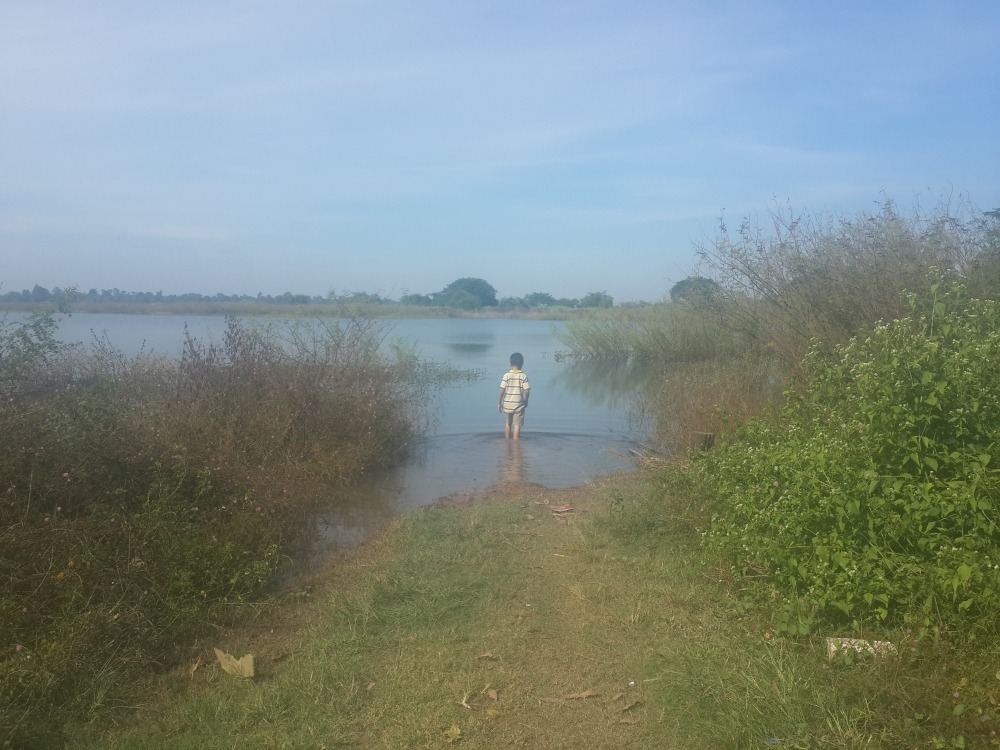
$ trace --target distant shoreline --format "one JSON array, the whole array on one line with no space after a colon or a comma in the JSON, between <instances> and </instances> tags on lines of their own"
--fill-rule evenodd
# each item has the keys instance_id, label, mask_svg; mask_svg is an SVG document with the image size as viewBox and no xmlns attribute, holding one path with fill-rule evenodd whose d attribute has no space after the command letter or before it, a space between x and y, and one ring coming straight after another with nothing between
<instances>
[{"instance_id":1,"label":"distant shoreline","mask_svg":"<svg viewBox=\"0 0 1000 750\"><path fill-rule=\"evenodd\" d=\"M607 308L583 308L551 307L528 309L521 308L505 310L489 307L470 310L439 306L422 306L364 303L355 305L336 303L277 304L252 301L230 302L203 301L134 303L124 302L87 302L79 301L69 305L64 314L85 313L147 315L200 315L282 317L364 317L380 319L399 318L497 318L551 320L562 320L592 317L596 313L607 312ZM52 303L0 301L0 312L32 313L53 310Z\"/></svg>"}]
</instances>

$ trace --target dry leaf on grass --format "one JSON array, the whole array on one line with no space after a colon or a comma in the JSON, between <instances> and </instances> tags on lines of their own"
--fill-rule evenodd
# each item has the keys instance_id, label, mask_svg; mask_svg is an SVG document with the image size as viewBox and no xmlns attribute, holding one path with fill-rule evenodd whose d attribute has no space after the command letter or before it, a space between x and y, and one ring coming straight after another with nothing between
<instances>
[{"instance_id":1,"label":"dry leaf on grass","mask_svg":"<svg viewBox=\"0 0 1000 750\"><path fill-rule=\"evenodd\" d=\"M498 694L496 690L494 689L490 689L487 691L487 695L491 700L496 701L498 700Z\"/></svg>"},{"instance_id":2,"label":"dry leaf on grass","mask_svg":"<svg viewBox=\"0 0 1000 750\"><path fill-rule=\"evenodd\" d=\"M195 661L190 668L189 675L192 679L197 670L199 669L202 663L202 659L201 656L198 656Z\"/></svg>"},{"instance_id":3,"label":"dry leaf on grass","mask_svg":"<svg viewBox=\"0 0 1000 750\"><path fill-rule=\"evenodd\" d=\"M462 738L462 733L461 729L457 726L452 726L443 733L448 743L454 743L458 741Z\"/></svg>"},{"instance_id":4,"label":"dry leaf on grass","mask_svg":"<svg viewBox=\"0 0 1000 750\"><path fill-rule=\"evenodd\" d=\"M494 660L498 658L490 651L486 652L482 653L477 656L478 659L487 660Z\"/></svg>"},{"instance_id":5,"label":"dry leaf on grass","mask_svg":"<svg viewBox=\"0 0 1000 750\"><path fill-rule=\"evenodd\" d=\"M573 511L573 507L569 504L565 504L560 506L550 506L550 512L559 514Z\"/></svg>"},{"instance_id":6,"label":"dry leaf on grass","mask_svg":"<svg viewBox=\"0 0 1000 750\"><path fill-rule=\"evenodd\" d=\"M571 694L564 696L564 700L579 700L591 698L599 696L598 692L594 690L588 690L578 693Z\"/></svg>"},{"instance_id":7,"label":"dry leaf on grass","mask_svg":"<svg viewBox=\"0 0 1000 750\"><path fill-rule=\"evenodd\" d=\"M231 655L215 648L214 651L219 661L220 665L225 672L241 677L250 678L254 677L254 658L251 654L244 655L241 659L237 659Z\"/></svg>"}]
</instances>

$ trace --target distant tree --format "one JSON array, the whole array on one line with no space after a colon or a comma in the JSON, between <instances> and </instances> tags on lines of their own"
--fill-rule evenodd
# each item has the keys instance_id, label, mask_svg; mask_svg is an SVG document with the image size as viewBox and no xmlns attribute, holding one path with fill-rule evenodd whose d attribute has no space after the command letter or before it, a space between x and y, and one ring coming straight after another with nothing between
<instances>
[{"instance_id":1,"label":"distant tree","mask_svg":"<svg viewBox=\"0 0 1000 750\"><path fill-rule=\"evenodd\" d=\"M466 310L473 310L482 307L479 298L470 292L459 288L455 288L442 291L431 296L435 305Z\"/></svg>"},{"instance_id":2,"label":"distant tree","mask_svg":"<svg viewBox=\"0 0 1000 750\"><path fill-rule=\"evenodd\" d=\"M537 307L555 306L556 300L551 294L539 292L533 292L525 296L524 301L526 306L534 308Z\"/></svg>"},{"instance_id":3,"label":"distant tree","mask_svg":"<svg viewBox=\"0 0 1000 750\"><path fill-rule=\"evenodd\" d=\"M574 308L579 306L580 304L579 300L575 299L567 298L559 298L556 303L560 307Z\"/></svg>"},{"instance_id":4,"label":"distant tree","mask_svg":"<svg viewBox=\"0 0 1000 750\"><path fill-rule=\"evenodd\" d=\"M579 302L579 307L584 308L610 308L614 306L613 297L603 292L591 292L584 296Z\"/></svg>"},{"instance_id":5,"label":"distant tree","mask_svg":"<svg viewBox=\"0 0 1000 750\"><path fill-rule=\"evenodd\" d=\"M495 289L483 279L466 277L454 281L434 296L435 303L467 309L473 309L481 307L497 306L498 302ZM467 301L461 291L471 296L474 300L472 307L467 307Z\"/></svg>"},{"instance_id":6,"label":"distant tree","mask_svg":"<svg viewBox=\"0 0 1000 750\"><path fill-rule=\"evenodd\" d=\"M680 281L673 285L669 291L670 299L675 302L684 301L691 303L710 300L716 297L722 290L721 286L713 280L698 276L691 276Z\"/></svg>"},{"instance_id":7,"label":"distant tree","mask_svg":"<svg viewBox=\"0 0 1000 750\"><path fill-rule=\"evenodd\" d=\"M432 302L430 297L427 295L413 293L409 294L404 294L400 299L400 304L404 305L419 306L429 306Z\"/></svg>"},{"instance_id":8,"label":"distant tree","mask_svg":"<svg viewBox=\"0 0 1000 750\"><path fill-rule=\"evenodd\" d=\"M51 300L51 295L48 289L42 287L36 284L31 291L30 298L32 302L43 302Z\"/></svg>"}]
</instances>

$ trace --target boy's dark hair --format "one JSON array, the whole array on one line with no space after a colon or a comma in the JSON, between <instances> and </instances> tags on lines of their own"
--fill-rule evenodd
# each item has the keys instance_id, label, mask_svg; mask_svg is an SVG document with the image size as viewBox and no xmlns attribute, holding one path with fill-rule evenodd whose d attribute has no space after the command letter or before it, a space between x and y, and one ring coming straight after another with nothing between
<instances>
[{"instance_id":1,"label":"boy's dark hair","mask_svg":"<svg viewBox=\"0 0 1000 750\"><path fill-rule=\"evenodd\" d=\"M510 355L510 364L520 369L523 365L524 361L524 358L522 354L518 352L516 352Z\"/></svg>"}]
</instances>

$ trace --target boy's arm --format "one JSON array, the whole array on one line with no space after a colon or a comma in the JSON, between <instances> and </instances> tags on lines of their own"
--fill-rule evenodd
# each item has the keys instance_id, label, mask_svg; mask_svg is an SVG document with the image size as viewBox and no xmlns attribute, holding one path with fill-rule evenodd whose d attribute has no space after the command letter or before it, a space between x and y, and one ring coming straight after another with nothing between
<instances>
[{"instance_id":1,"label":"boy's arm","mask_svg":"<svg viewBox=\"0 0 1000 750\"><path fill-rule=\"evenodd\" d=\"M502 406L504 398L506 391L506 387L501 387L499 391L498 406L498 411L502 411Z\"/></svg>"}]
</instances>

